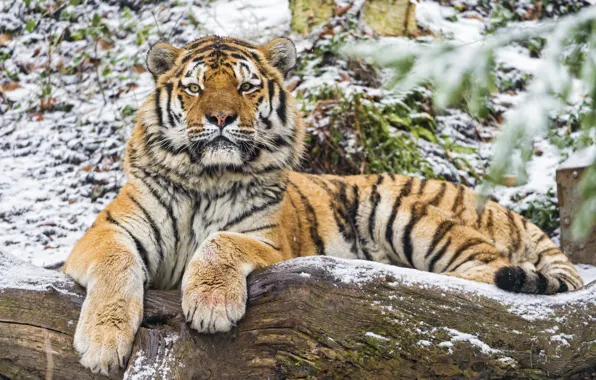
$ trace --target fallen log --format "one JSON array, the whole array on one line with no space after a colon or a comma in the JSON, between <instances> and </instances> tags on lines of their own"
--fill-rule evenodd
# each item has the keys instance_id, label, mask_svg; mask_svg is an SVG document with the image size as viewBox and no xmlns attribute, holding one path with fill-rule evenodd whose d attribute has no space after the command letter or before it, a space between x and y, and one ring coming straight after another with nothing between
<instances>
[{"instance_id":1,"label":"fallen log","mask_svg":"<svg viewBox=\"0 0 596 380\"><path fill-rule=\"evenodd\" d=\"M402 378L443 378L588 379L596 377L596 282L576 292L552 296L511 295L489 285L374 263L319 257L290 260L253 273L249 278L249 303L246 317L228 334L202 335L190 330L181 315L179 291L147 291L145 303L145 315L126 370L112 374L111 378L142 379L353 378L363 379ZM79 365L72 340L85 291L57 272L41 269L0 254L0 375L12 379L85 379L100 378Z\"/></svg>"}]
</instances>

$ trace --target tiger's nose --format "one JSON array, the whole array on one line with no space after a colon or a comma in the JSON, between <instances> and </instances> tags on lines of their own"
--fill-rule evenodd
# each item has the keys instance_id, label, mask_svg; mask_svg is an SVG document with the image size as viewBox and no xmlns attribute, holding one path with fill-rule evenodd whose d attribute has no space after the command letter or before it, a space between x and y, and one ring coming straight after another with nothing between
<instances>
[{"instance_id":1,"label":"tiger's nose","mask_svg":"<svg viewBox=\"0 0 596 380\"><path fill-rule=\"evenodd\" d=\"M237 114L229 112L214 112L216 113L206 114L206 119L211 123L217 125L221 129L225 128L228 125L234 122L237 118Z\"/></svg>"}]
</instances>

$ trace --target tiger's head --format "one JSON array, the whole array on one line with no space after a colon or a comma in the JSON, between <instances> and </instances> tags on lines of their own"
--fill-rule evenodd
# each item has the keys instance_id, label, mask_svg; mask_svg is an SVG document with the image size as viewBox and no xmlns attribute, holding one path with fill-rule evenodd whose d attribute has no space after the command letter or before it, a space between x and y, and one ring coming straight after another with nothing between
<instances>
[{"instance_id":1,"label":"tiger's head","mask_svg":"<svg viewBox=\"0 0 596 380\"><path fill-rule=\"evenodd\" d=\"M277 38L262 46L257 46L241 40L227 37L210 36L192 42L179 49L162 41L152 46L147 57L147 67L156 80L156 88L152 96L141 109L140 119L146 145L153 159L159 162L168 162L193 168L192 172L196 175L197 169L222 171L229 170L256 173L272 168L289 169L298 164L303 151L304 130L297 113L293 97L283 88L283 80L288 71L294 67L296 60L296 50L292 41L286 38Z\"/></svg>"}]
</instances>

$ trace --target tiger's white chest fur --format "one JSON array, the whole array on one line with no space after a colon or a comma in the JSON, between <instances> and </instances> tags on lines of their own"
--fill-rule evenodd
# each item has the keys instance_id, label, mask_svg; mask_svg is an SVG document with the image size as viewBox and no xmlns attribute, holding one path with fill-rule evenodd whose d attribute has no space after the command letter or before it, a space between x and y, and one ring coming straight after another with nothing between
<instances>
[{"instance_id":1,"label":"tiger's white chest fur","mask_svg":"<svg viewBox=\"0 0 596 380\"><path fill-rule=\"evenodd\" d=\"M188 263L202 243L213 233L221 231L243 232L259 225L270 223L278 217L278 213L284 194L284 190L278 187L270 188L251 183L228 186L215 192L195 192L165 191L161 194L151 193L146 181L135 185L145 193L146 209L150 212L160 231L160 243L154 241L153 252L149 252L150 260L155 262L157 270L150 283L152 288L163 289L172 289L178 287ZM263 206L278 203L275 207L268 207L263 211L259 211Z\"/></svg>"}]
</instances>

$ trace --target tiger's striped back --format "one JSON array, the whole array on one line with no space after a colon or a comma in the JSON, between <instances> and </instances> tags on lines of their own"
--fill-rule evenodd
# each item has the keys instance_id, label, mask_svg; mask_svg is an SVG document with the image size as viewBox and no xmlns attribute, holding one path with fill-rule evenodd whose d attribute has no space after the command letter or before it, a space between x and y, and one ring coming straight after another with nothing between
<instances>
[{"instance_id":1,"label":"tiger's striped back","mask_svg":"<svg viewBox=\"0 0 596 380\"><path fill-rule=\"evenodd\" d=\"M286 212L296 220L288 229L301 231L293 249L302 251L303 255L321 254L371 260L433 272L449 274L484 282L493 283L506 290L529 293L549 294L580 288L583 284L575 268L544 232L524 218L492 201L488 201L483 208L478 209L478 196L465 186L442 181L428 180L392 174L342 177L334 176L319 176L291 173L287 190L290 201L286 203Z\"/></svg>"}]
</instances>

